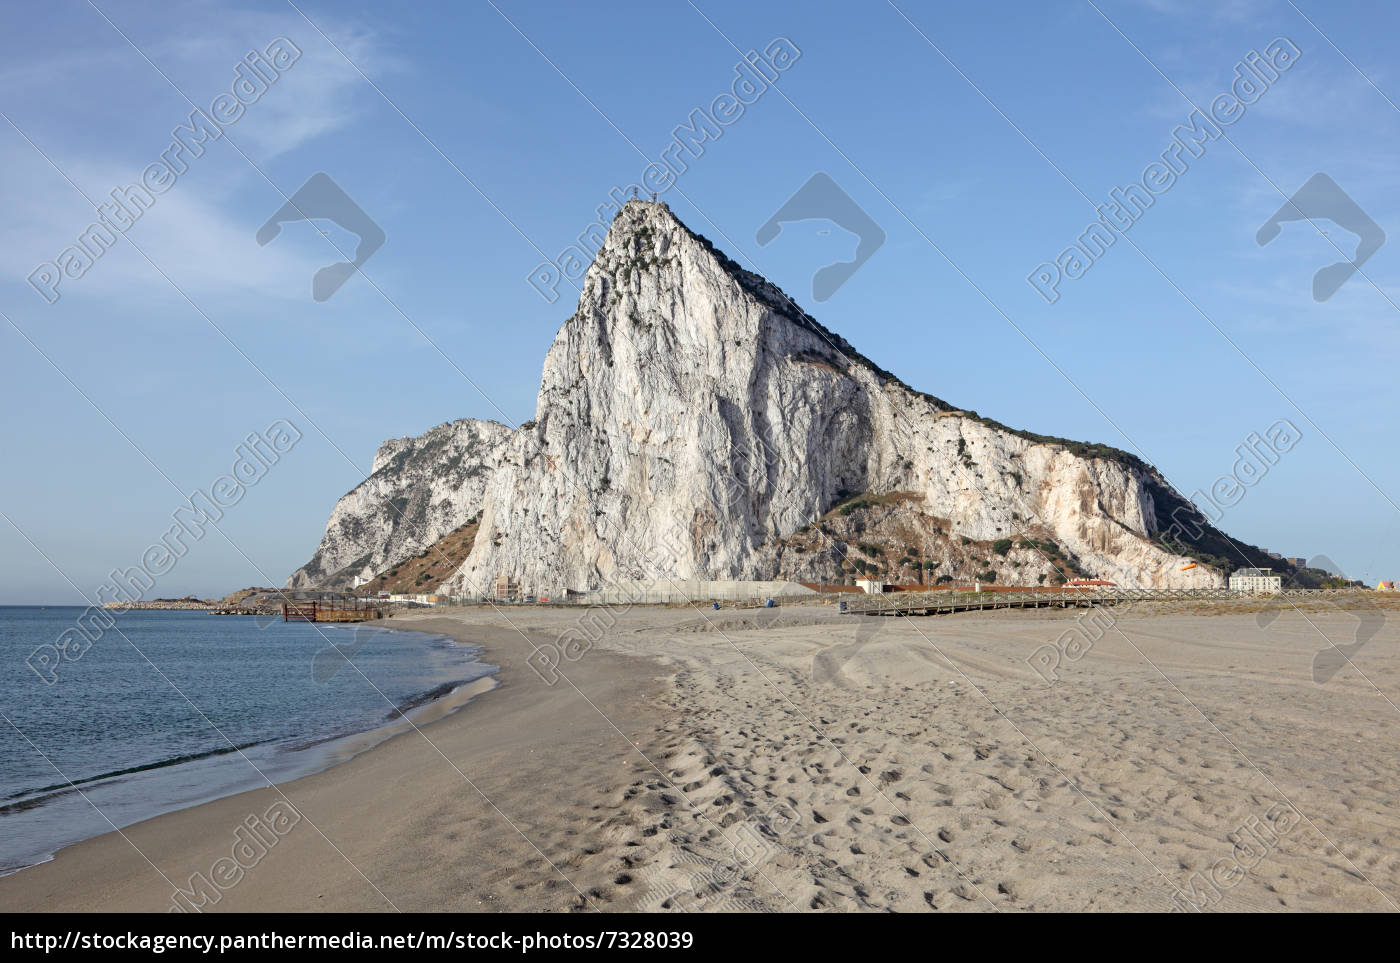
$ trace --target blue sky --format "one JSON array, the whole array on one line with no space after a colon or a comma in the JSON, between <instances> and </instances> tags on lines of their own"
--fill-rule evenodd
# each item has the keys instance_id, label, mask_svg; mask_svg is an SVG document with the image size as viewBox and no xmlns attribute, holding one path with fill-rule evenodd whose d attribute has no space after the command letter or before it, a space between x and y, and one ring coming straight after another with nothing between
<instances>
[{"instance_id":1,"label":"blue sky","mask_svg":"<svg viewBox=\"0 0 1400 963\"><path fill-rule=\"evenodd\" d=\"M115 569L138 564L184 496L230 470L239 440L287 418L304 436L245 496L151 593L208 595L282 579L312 554L333 501L361 480L379 443L456 418L531 419L543 354L577 297L566 282L550 304L525 279L585 229L612 187L633 183L694 111L730 88L741 53L787 37L802 56L696 158L663 197L688 225L784 288L823 322L911 385L1019 428L1117 445L1146 457L1188 494L1233 471L1237 445L1286 417L1302 437L1220 520L1227 533L1288 555L1329 555L1355 577L1400 578L1400 490L1388 425L1395 410L1400 243L1386 244L1328 301L1312 299L1312 272L1353 253L1350 234L1293 223L1265 247L1254 234L1311 175L1325 171L1380 227L1400 232L1400 83L1393 54L1396 12L1352 3L1109 1L1015 5L666 3L150 3L59 1L42 8L9 3L0 47L5 209L0 238L0 397L5 407L0 532L0 603L78 601ZM48 304L25 279L71 244L95 216L88 200L137 182L191 112L232 88L238 62L283 36L302 54L151 206L120 241ZM1193 109L1232 89L1237 63L1281 37L1301 53L1140 217L1126 235L1048 304L1025 278L1078 237L1114 188L1140 181ZM351 234L292 224L264 248L253 235L316 171L326 171L387 233L387 243L327 302L311 300L311 275L354 245ZM756 229L816 171L825 171L886 231L886 243L825 303L812 302L813 271L854 251L854 237L805 221L760 247Z\"/></svg>"}]
</instances>

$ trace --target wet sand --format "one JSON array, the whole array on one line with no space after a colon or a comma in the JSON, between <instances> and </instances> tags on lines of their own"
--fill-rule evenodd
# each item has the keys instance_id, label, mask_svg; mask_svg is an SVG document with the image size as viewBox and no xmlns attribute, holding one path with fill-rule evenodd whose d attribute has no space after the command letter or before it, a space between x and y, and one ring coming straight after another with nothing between
<instances>
[{"instance_id":1,"label":"wet sand","mask_svg":"<svg viewBox=\"0 0 1400 963\"><path fill-rule=\"evenodd\" d=\"M502 620L483 625L421 618L388 623L483 645L482 660L500 667L497 686L448 717L396 736L334 768L272 788L252 791L160 817L62 849L51 861L0 880L0 909L12 912L167 911L177 885L189 890L191 876L202 872L218 897L199 907L201 911L567 910L584 902L579 887L603 882L602 861L583 852L595 812L609 801L604 789L630 771L629 748L611 724L579 698L558 699L522 662L532 647ZM642 707L660 692L657 667L647 662L598 653L575 676L617 724L640 733L646 719ZM233 853L239 825L256 816L264 839L269 836L264 815L285 798L303 817L227 890L216 883L214 865Z\"/></svg>"},{"instance_id":2,"label":"wet sand","mask_svg":"<svg viewBox=\"0 0 1400 963\"><path fill-rule=\"evenodd\" d=\"M1261 625L1256 614L1192 615L1166 607L1121 613L1115 624L1075 622L1082 612L1003 612L902 619L838 616L828 605L745 611L650 607L596 612L528 607L463 609L395 620L401 625L484 645L483 660L500 666L499 686L455 712L314 776L161 817L60 851L55 860L0 881L0 908L20 911L167 910L174 889L230 854L238 824L286 797L305 816L207 910L1004 910L1167 910L1185 902L1221 910L1395 910L1400 902L1400 754L1394 749L1400 728L1400 616L1367 624L1328 605ZM1323 683L1314 678L1314 657L1332 641L1353 644L1361 627L1365 642Z\"/></svg>"}]
</instances>

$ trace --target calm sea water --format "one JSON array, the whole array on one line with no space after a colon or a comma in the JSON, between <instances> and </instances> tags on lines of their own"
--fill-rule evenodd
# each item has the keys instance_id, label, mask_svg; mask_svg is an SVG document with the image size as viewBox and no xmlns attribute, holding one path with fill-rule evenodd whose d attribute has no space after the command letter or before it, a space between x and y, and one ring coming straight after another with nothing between
<instances>
[{"instance_id":1,"label":"calm sea water","mask_svg":"<svg viewBox=\"0 0 1400 963\"><path fill-rule=\"evenodd\" d=\"M475 659L479 649L428 634L363 627L285 623L278 619L214 616L204 612L128 612L77 661L60 663L55 684L46 685L25 662L37 644L54 642L83 610L75 607L0 607L0 710L10 721L0 718L0 875L48 859L57 848L163 813L260 786L323 769L374 740L356 735L380 730L400 717L396 709L420 706L496 671ZM332 642L353 659L353 668L329 646Z\"/></svg>"}]
</instances>

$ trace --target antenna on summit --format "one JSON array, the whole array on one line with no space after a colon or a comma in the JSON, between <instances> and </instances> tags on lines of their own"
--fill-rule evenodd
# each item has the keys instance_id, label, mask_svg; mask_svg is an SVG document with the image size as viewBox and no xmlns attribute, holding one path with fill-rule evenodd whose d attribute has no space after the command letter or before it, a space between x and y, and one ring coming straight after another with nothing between
<instances>
[{"instance_id":1,"label":"antenna on summit","mask_svg":"<svg viewBox=\"0 0 1400 963\"><path fill-rule=\"evenodd\" d=\"M651 195L651 200L654 204L657 199L657 192L652 190Z\"/></svg>"},{"instance_id":2,"label":"antenna on summit","mask_svg":"<svg viewBox=\"0 0 1400 963\"><path fill-rule=\"evenodd\" d=\"M634 201L638 199L638 188L634 185L632 188L632 198Z\"/></svg>"}]
</instances>

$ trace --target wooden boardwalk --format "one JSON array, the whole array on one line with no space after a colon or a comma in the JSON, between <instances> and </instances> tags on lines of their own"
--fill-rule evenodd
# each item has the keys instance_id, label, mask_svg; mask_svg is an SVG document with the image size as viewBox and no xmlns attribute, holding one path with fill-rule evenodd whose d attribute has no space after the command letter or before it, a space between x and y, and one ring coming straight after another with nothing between
<instances>
[{"instance_id":1,"label":"wooden boardwalk","mask_svg":"<svg viewBox=\"0 0 1400 963\"><path fill-rule=\"evenodd\" d=\"M375 606L361 605L346 606L337 603L312 600L283 603L282 610L284 621L319 622L361 622L383 618L383 612Z\"/></svg>"},{"instance_id":2,"label":"wooden boardwalk","mask_svg":"<svg viewBox=\"0 0 1400 963\"><path fill-rule=\"evenodd\" d=\"M859 596L845 600L847 614L898 616L947 614L957 612L1020 608L1064 608L1152 601L1267 600L1271 598L1307 599L1312 600L1353 595L1356 589L1291 589L1269 595L1255 595L1224 589L1166 590L1107 588L1009 592L948 590L920 592L901 592Z\"/></svg>"}]
</instances>

